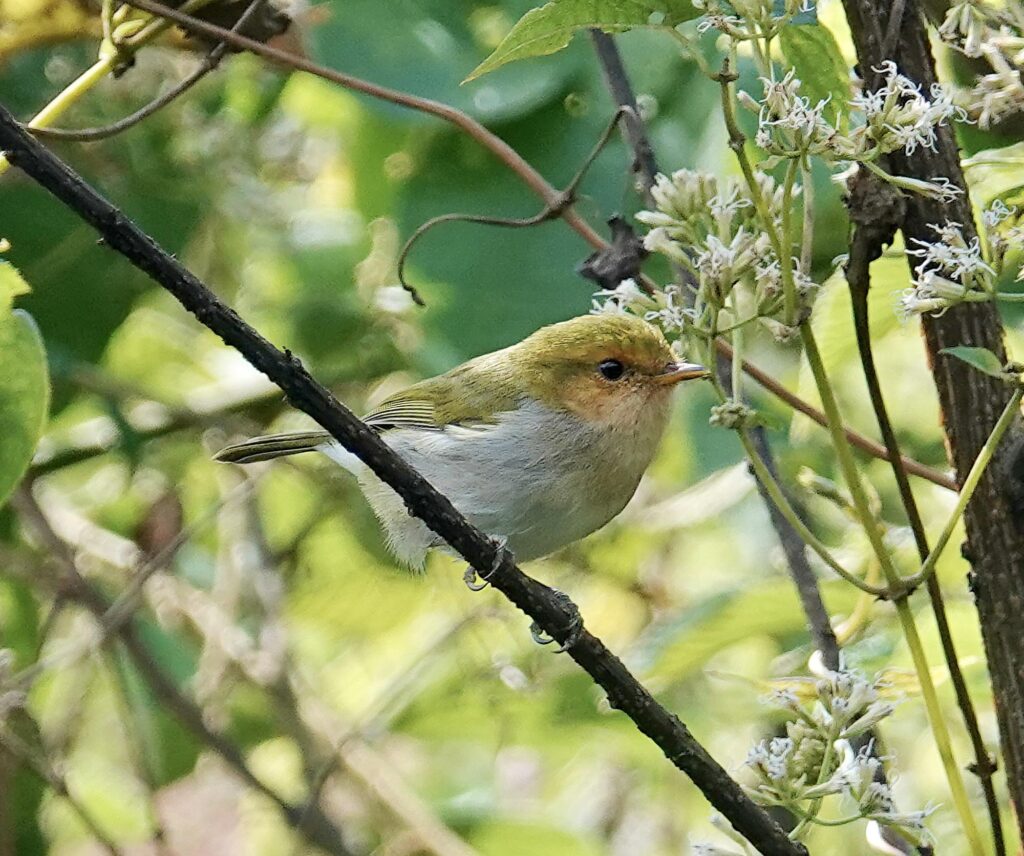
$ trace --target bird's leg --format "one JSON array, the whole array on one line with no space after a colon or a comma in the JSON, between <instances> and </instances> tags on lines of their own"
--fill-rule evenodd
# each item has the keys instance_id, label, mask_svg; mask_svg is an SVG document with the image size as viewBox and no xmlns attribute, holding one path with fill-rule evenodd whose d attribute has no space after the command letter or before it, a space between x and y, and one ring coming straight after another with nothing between
<instances>
[{"instance_id":1,"label":"bird's leg","mask_svg":"<svg viewBox=\"0 0 1024 856\"><path fill-rule=\"evenodd\" d=\"M506 546L508 540L507 537L495 537L494 541L497 547L494 559L490 570L485 575L479 575L476 569L471 565L467 566L463 578L466 585L472 592L481 591L489 585L489 579L498 569L506 557L511 555Z\"/></svg>"},{"instance_id":2,"label":"bird's leg","mask_svg":"<svg viewBox=\"0 0 1024 856\"><path fill-rule=\"evenodd\" d=\"M583 618L578 608L566 594L557 589L551 588L551 592L555 598L571 615L567 638L554 653L564 653L577 643L584 629ZM548 636L535 620L530 627L531 636L535 642L541 645L548 645L555 641L553 637Z\"/></svg>"}]
</instances>

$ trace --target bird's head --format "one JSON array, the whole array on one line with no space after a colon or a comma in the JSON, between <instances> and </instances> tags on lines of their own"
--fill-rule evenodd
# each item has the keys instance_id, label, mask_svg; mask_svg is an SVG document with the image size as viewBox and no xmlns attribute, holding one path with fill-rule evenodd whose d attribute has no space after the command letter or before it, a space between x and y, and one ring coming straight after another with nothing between
<instances>
[{"instance_id":1,"label":"bird's head","mask_svg":"<svg viewBox=\"0 0 1024 856\"><path fill-rule=\"evenodd\" d=\"M670 392L679 382L708 376L703 366L678 361L660 330L637 317L625 315L586 315L542 328L509 350L508 356L528 395L550 406L569 411L592 422L607 423L635 421L643 410L652 406L666 409Z\"/></svg>"}]
</instances>

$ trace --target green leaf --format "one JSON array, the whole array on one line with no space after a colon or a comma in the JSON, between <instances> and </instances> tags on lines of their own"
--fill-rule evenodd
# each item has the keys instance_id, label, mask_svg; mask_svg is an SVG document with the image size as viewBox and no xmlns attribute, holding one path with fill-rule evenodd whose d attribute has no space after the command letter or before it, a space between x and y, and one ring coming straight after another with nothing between
<instances>
[{"instance_id":1,"label":"green leaf","mask_svg":"<svg viewBox=\"0 0 1024 856\"><path fill-rule=\"evenodd\" d=\"M1004 366L997 356L988 349L979 347L959 346L944 349L939 353L948 354L964 362L987 375L998 377L1004 377Z\"/></svg>"},{"instance_id":2,"label":"green leaf","mask_svg":"<svg viewBox=\"0 0 1024 856\"><path fill-rule=\"evenodd\" d=\"M794 68L801 83L800 93L809 99L812 106L823 100L828 100L827 115L834 118L840 130L847 125L849 109L848 104L850 93L849 70L834 36L829 29L819 24L784 26L780 35L782 47L788 61Z\"/></svg>"},{"instance_id":3,"label":"green leaf","mask_svg":"<svg viewBox=\"0 0 1024 856\"><path fill-rule=\"evenodd\" d=\"M12 265L0 258L0 318L5 317L10 310L16 297L28 293L30 289L19 271Z\"/></svg>"},{"instance_id":4,"label":"green leaf","mask_svg":"<svg viewBox=\"0 0 1024 856\"><path fill-rule=\"evenodd\" d=\"M546 62L522 63L491 79L468 86L460 86L458 81L490 54L514 23L535 4L537 0L504 0L475 7L443 0L331 0L319 6L326 19L310 30L308 44L313 58L331 67L406 92L437 100L468 113L488 124L518 119L564 96L567 89L583 76L593 60L587 52L562 53ZM424 114L371 99L364 107L399 127L433 121ZM320 94L317 99L337 110L337 104L356 128L350 97ZM401 145L404 141L393 132L385 145Z\"/></svg>"},{"instance_id":5,"label":"green leaf","mask_svg":"<svg viewBox=\"0 0 1024 856\"><path fill-rule=\"evenodd\" d=\"M46 421L49 401L49 383L45 350L36 325L28 314L20 310L0 316L0 504L8 497L27 469Z\"/></svg>"},{"instance_id":6,"label":"green leaf","mask_svg":"<svg viewBox=\"0 0 1024 856\"><path fill-rule=\"evenodd\" d=\"M527 12L517 23L489 57L474 69L464 82L470 81L513 61L552 54L566 47L579 29L597 28L612 33L623 32L632 28L650 24L654 15L664 16L657 22L669 27L698 16L698 12L688 0L553 0L545 5Z\"/></svg>"}]
</instances>

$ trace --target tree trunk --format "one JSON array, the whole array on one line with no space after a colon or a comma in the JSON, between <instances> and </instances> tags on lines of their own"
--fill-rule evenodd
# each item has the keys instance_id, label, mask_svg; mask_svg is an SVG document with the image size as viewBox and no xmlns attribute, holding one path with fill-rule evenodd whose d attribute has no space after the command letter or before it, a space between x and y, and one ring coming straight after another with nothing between
<instances>
[{"instance_id":1,"label":"tree trunk","mask_svg":"<svg viewBox=\"0 0 1024 856\"><path fill-rule=\"evenodd\" d=\"M992 682L1010 795L1017 809L1024 805L1024 624L1024 504L1021 500L1020 478L1022 438L1018 420L980 484L966 512L967 543L963 553L973 567L968 580L976 600ZM1002 323L994 303L972 303L954 307L940 317L924 317L923 324L927 351L940 402L949 456L960 481L964 478L1013 392L1005 383L974 370L961 361L940 353L944 348L962 345L987 348L1005 361ZM908 0L888 57L884 47L892 0L843 0L854 39L861 73L870 89L878 85L876 69L887 59L895 59L900 71L927 91L937 78L926 27L918 0ZM961 224L965 239L970 241L976 233L953 130L940 127L935 151L919 147L911 157L899 152L889 156L888 165L893 173L924 179L944 176L965 191L952 204L913 195L908 197L902 230L908 246L915 239L934 241L936 236L930 225L952 221Z\"/></svg>"}]
</instances>

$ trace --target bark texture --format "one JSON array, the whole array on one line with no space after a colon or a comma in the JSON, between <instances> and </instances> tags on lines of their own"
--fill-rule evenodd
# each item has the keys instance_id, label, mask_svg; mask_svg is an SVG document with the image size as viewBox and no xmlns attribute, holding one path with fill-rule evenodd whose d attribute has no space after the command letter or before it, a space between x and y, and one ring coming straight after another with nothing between
<instances>
[{"instance_id":1,"label":"bark texture","mask_svg":"<svg viewBox=\"0 0 1024 856\"><path fill-rule=\"evenodd\" d=\"M1011 797L1018 810L1024 803L1024 619L1024 509L1020 487L1021 451L1024 447L1019 419L975 493L966 513L967 542L963 553L972 566L968 582L975 596L992 679L1004 761ZM957 344L987 348L1006 361L1002 322L993 303L972 303L953 308L940 317L925 317L923 327L928 356L939 397L949 457L960 479L964 478L1012 393L1008 386L940 352ZM877 68L889 58L926 92L936 79L935 65L919 0L908 0L900 22L891 22L898 35L888 56L883 48L890 25L891 0L843 0L856 47L860 72L869 89L879 84ZM945 176L965 192L951 203L908 195L901 227L908 247L915 239L933 241L936 236L930 224L960 223L969 242L976 233L953 130L940 127L935 151L919 148L910 157L901 152L888 156L888 167L892 172L921 179Z\"/></svg>"}]
</instances>

